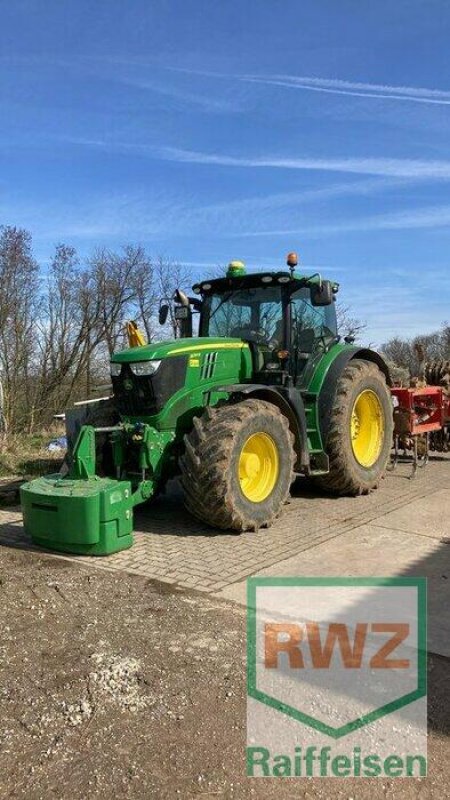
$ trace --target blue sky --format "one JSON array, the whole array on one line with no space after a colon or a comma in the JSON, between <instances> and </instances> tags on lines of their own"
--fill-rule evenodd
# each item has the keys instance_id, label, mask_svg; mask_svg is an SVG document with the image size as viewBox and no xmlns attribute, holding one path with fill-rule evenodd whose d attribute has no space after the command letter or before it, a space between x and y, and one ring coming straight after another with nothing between
<instances>
[{"instance_id":1,"label":"blue sky","mask_svg":"<svg viewBox=\"0 0 450 800\"><path fill-rule=\"evenodd\" d=\"M84 255L95 245L117 246L128 241L144 243L153 254L163 254L191 265L193 280L216 265L241 257L250 268L281 267L286 251L297 249L306 272L319 270L341 283L340 302L350 303L369 324L367 339L378 344L393 333L409 336L434 329L450 317L450 7L446 0L380 0L376 3L337 0L231 0L129 0L38 0L1 2L0 49L0 223L23 225L32 231L36 255L45 266L57 241L73 244Z\"/></svg>"}]
</instances>

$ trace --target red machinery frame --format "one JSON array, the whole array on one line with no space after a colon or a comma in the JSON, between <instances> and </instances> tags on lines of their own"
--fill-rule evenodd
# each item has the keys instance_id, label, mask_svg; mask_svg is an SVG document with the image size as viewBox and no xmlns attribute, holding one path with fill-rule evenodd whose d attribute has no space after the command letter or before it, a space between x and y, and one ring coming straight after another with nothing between
<instances>
[{"instance_id":1,"label":"red machinery frame","mask_svg":"<svg viewBox=\"0 0 450 800\"><path fill-rule=\"evenodd\" d=\"M450 398L445 395L441 387L433 386L428 386L421 388L402 388L398 387L390 388L394 406L394 454L392 469L396 468L399 458L399 446L403 445L404 451L412 446L413 452L413 472L411 477L414 477L418 467L427 465L429 458L429 433L440 430L443 428L450 414ZM424 452L419 456L418 447L419 436L424 444Z\"/></svg>"}]
</instances>

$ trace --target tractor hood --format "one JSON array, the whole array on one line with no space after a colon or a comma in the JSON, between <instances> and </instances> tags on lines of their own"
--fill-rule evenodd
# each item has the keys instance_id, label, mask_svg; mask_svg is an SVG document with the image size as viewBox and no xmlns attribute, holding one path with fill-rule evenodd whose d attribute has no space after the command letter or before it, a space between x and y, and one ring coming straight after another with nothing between
<instances>
[{"instance_id":1,"label":"tractor hood","mask_svg":"<svg viewBox=\"0 0 450 800\"><path fill-rule=\"evenodd\" d=\"M110 360L114 363L133 363L141 361L154 360L159 360L174 356L178 356L184 354L194 354L209 350L230 349L228 350L248 348L248 344L241 339L235 338L193 337L148 344L144 346L134 347L114 354Z\"/></svg>"}]
</instances>

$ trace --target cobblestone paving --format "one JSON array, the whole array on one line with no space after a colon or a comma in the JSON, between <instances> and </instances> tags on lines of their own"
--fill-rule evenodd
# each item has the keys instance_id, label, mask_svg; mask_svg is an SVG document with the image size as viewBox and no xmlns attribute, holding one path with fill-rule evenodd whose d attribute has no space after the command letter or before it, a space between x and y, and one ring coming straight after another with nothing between
<instances>
[{"instance_id":1,"label":"cobblestone paving","mask_svg":"<svg viewBox=\"0 0 450 800\"><path fill-rule=\"evenodd\" d=\"M332 498L317 494L301 478L294 484L291 499L282 516L270 529L236 535L209 528L190 517L184 509L180 490L175 483L165 496L135 510L135 543L131 549L104 558L53 555L108 570L122 570L178 586L208 592L215 592L260 570L326 541L362 524L370 522L418 498L429 495L443 488L450 488L450 457L442 457L432 460L427 468L413 481L408 480L410 467L402 464L396 472L387 476L379 490L368 496L355 498ZM33 549L23 529L19 508L0 511L0 545Z\"/></svg>"}]
</instances>

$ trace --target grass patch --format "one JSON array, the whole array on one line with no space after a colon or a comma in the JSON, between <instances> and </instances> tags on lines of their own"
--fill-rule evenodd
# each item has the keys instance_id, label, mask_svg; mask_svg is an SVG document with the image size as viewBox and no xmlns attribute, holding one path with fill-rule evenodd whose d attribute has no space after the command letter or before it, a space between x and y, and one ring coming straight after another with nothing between
<instances>
[{"instance_id":1,"label":"grass patch","mask_svg":"<svg viewBox=\"0 0 450 800\"><path fill-rule=\"evenodd\" d=\"M35 476L58 471L64 457L64 451L49 452L47 448L50 441L64 434L64 429L43 430L32 434L6 434L0 441L0 477L20 476L25 477Z\"/></svg>"}]
</instances>

